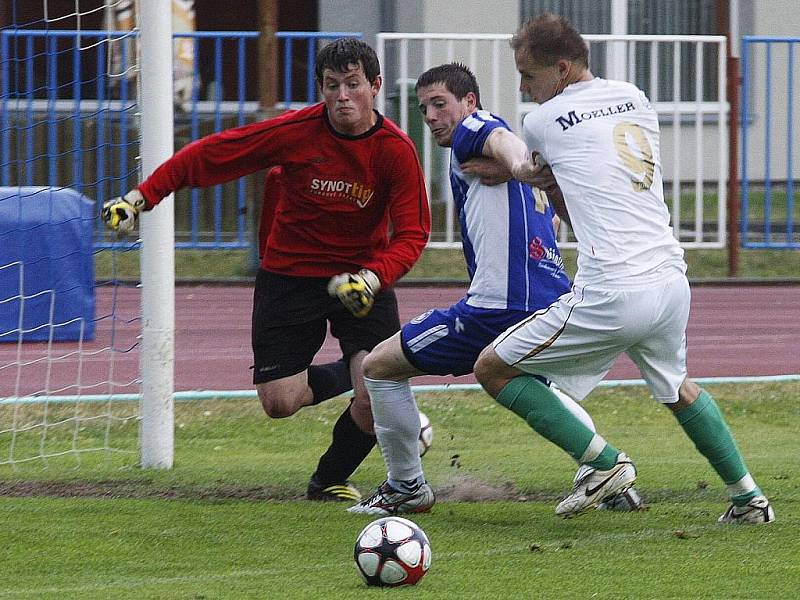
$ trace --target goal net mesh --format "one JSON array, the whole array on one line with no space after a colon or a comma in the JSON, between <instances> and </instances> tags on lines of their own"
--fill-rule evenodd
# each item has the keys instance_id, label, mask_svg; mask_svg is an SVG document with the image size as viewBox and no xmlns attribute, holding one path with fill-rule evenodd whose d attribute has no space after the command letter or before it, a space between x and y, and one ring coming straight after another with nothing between
<instances>
[{"instance_id":1,"label":"goal net mesh","mask_svg":"<svg viewBox=\"0 0 800 600\"><path fill-rule=\"evenodd\" d=\"M138 444L139 345L141 325L138 242L135 238L117 239L104 231L98 216L103 202L132 188L138 181L137 39L129 0L10 0L7 22L0 32L0 267L0 478L5 470L35 469L56 464L70 468L89 461L121 466L136 464Z\"/></svg>"}]
</instances>

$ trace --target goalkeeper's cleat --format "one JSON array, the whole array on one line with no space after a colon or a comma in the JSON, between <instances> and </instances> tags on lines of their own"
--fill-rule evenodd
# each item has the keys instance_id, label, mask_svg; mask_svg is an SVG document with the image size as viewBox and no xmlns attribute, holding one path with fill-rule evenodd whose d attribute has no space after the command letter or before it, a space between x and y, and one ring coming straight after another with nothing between
<instances>
[{"instance_id":1,"label":"goalkeeper's cleat","mask_svg":"<svg viewBox=\"0 0 800 600\"><path fill-rule=\"evenodd\" d=\"M348 482L337 483L326 485L319 484L313 479L309 482L306 494L306 499L313 501L342 501L357 502L361 501L362 497L358 489Z\"/></svg>"},{"instance_id":2,"label":"goalkeeper's cleat","mask_svg":"<svg viewBox=\"0 0 800 600\"><path fill-rule=\"evenodd\" d=\"M390 486L388 482L384 482L372 496L347 509L351 513L384 516L412 513L429 512L435 502L435 497L432 489L429 484L423 483L413 492L407 493L396 490Z\"/></svg>"},{"instance_id":3,"label":"goalkeeper's cleat","mask_svg":"<svg viewBox=\"0 0 800 600\"><path fill-rule=\"evenodd\" d=\"M599 470L586 467L578 470L572 493L562 500L556 508L556 514L566 517L576 515L591 507L596 506L605 499L616 495L630 488L636 479L636 470L634 464L625 453L619 453L616 463L610 470Z\"/></svg>"},{"instance_id":4,"label":"goalkeeper's cleat","mask_svg":"<svg viewBox=\"0 0 800 600\"><path fill-rule=\"evenodd\" d=\"M131 232L134 228L140 212L145 208L146 202L144 198L137 188L130 191L122 197L115 198L104 203L101 213L101 217L108 227L119 234L126 234Z\"/></svg>"},{"instance_id":5,"label":"goalkeeper's cleat","mask_svg":"<svg viewBox=\"0 0 800 600\"><path fill-rule=\"evenodd\" d=\"M765 496L761 495L753 498L746 504L742 506L731 504L722 516L719 517L718 522L725 524L733 523L752 524L760 524L772 522L775 520L774 510Z\"/></svg>"},{"instance_id":6,"label":"goalkeeper's cleat","mask_svg":"<svg viewBox=\"0 0 800 600\"><path fill-rule=\"evenodd\" d=\"M329 295L337 297L348 310L355 316L359 318L366 316L372 308L375 296L380 289L380 281L377 275L369 269L361 269L357 274L345 273L332 277L328 285L328 291Z\"/></svg>"}]
</instances>

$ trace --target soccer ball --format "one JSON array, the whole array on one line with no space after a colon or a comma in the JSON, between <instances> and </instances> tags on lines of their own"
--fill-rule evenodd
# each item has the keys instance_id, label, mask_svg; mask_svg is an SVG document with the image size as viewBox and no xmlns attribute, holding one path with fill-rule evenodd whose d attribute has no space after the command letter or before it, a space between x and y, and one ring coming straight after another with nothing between
<instances>
[{"instance_id":1,"label":"soccer ball","mask_svg":"<svg viewBox=\"0 0 800 600\"><path fill-rule=\"evenodd\" d=\"M419 411L420 423L420 431L418 444L420 457L424 456L430 448L433 438L433 431L429 418L423 413Z\"/></svg>"},{"instance_id":2,"label":"soccer ball","mask_svg":"<svg viewBox=\"0 0 800 600\"><path fill-rule=\"evenodd\" d=\"M432 557L430 544L426 535L414 522L400 517L391 516L378 519L367 525L360 533L355 544L354 557L357 568L368 586L395 586L416 584L429 569Z\"/></svg>"}]
</instances>

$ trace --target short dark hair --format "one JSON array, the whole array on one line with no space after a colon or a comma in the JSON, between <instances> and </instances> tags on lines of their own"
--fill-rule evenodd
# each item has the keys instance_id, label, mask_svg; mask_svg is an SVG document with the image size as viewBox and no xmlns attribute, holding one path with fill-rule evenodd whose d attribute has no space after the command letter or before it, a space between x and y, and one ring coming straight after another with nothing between
<instances>
[{"instance_id":1,"label":"short dark hair","mask_svg":"<svg viewBox=\"0 0 800 600\"><path fill-rule=\"evenodd\" d=\"M449 92L450 92L459 100L463 99L470 91L475 94L478 108L481 109L479 86L475 77L469 68L461 63L455 62L437 66L429 69L422 74L418 79L416 83L415 90L437 83L443 83Z\"/></svg>"},{"instance_id":2,"label":"short dark hair","mask_svg":"<svg viewBox=\"0 0 800 600\"><path fill-rule=\"evenodd\" d=\"M516 51L522 49L535 61L545 66L550 66L554 64L560 59L566 59L577 63L588 69L588 47L579 33L566 18L548 13L544 13L539 16L526 22L512 38L511 47Z\"/></svg>"},{"instance_id":3,"label":"short dark hair","mask_svg":"<svg viewBox=\"0 0 800 600\"><path fill-rule=\"evenodd\" d=\"M351 65L360 65L368 81L374 84L380 74L380 67L376 52L367 44L358 38L339 38L321 48L316 57L315 74L318 86L322 86L324 69L329 69L336 72L343 73L347 72Z\"/></svg>"}]
</instances>

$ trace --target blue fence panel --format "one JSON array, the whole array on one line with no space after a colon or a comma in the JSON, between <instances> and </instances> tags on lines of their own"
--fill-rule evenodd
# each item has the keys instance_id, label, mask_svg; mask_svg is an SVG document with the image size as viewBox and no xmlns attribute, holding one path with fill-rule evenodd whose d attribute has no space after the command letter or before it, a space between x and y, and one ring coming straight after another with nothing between
<instances>
[{"instance_id":1,"label":"blue fence panel","mask_svg":"<svg viewBox=\"0 0 800 600\"><path fill-rule=\"evenodd\" d=\"M174 34L174 38L183 38L192 40L193 67L191 93L187 105L180 107L185 114L176 115L176 127L188 126L189 133L187 142L232 127L242 125L257 118L258 107L256 97L255 81L247 81L247 44L255 45L259 36L258 32L241 32L191 32ZM181 193L187 197L188 219L185 225L189 230L176 241L177 248L248 248L250 238L245 217L247 202L247 186L241 180L231 184L215 186L209 191L194 189ZM209 62L203 60L200 44L209 41L212 58ZM204 226L202 217L203 208L208 203L211 207ZM205 61L212 68L204 74L200 73ZM225 219L226 206L234 215L233 219ZM203 84L207 84L206 100L201 99Z\"/></svg>"},{"instance_id":2,"label":"blue fence panel","mask_svg":"<svg viewBox=\"0 0 800 600\"><path fill-rule=\"evenodd\" d=\"M800 37L745 36L742 41L742 160L741 165L742 187L741 234L742 246L746 248L800 248L800 233L794 225L796 219L800 219L800 207L794 201L795 180L800 178L796 172L794 156L798 142L794 139L796 86L795 67L795 53L800 41Z\"/></svg>"},{"instance_id":3,"label":"blue fence panel","mask_svg":"<svg viewBox=\"0 0 800 600\"><path fill-rule=\"evenodd\" d=\"M4 185L43 185L73 188L94 199L98 206L109 198L123 193L138 183L138 117L135 96L135 32L86 30L76 31L4 29L0 31L0 173ZM181 146L206 135L256 120L260 109L254 77L248 77L248 45L256 45L260 32L176 32L174 39L187 38L193 42L193 66L191 94L181 103L176 104L176 136ZM183 191L176 199L176 248L247 248L252 240L245 215L253 186L244 180L211 189ZM360 32L276 32L284 66L282 103L283 108L296 108L316 101L315 61L320 42L341 37L362 37ZM97 249L120 243L111 240L98 221L94 245ZM293 74L305 67L305 90L295 94ZM305 58L294 65L294 51L305 43ZM116 67L111 71L113 51Z\"/></svg>"},{"instance_id":4,"label":"blue fence panel","mask_svg":"<svg viewBox=\"0 0 800 600\"><path fill-rule=\"evenodd\" d=\"M314 73L319 42L345 37L361 38L362 34L358 32L319 32L287 31L283 32L276 32L276 37L282 45L281 51L283 56L283 107L288 109L298 105L293 96L293 65L295 42L303 41L307 44L305 61L306 77L305 96L299 103L303 105L316 102L317 98L315 78Z\"/></svg>"},{"instance_id":5,"label":"blue fence panel","mask_svg":"<svg viewBox=\"0 0 800 600\"><path fill-rule=\"evenodd\" d=\"M119 72L125 74L129 69L128 56L134 53L135 33L90 30L78 31L5 29L0 30L0 55L2 59L2 86L0 92L0 170L3 186L47 186L55 190L71 188L94 200L97 206L109 198L124 192L137 181L135 161L128 157L138 155L138 141L129 124L135 113L135 104L131 101L128 86L120 84L121 78L109 72L109 47L114 46L120 59ZM104 232L98 220L95 238L100 245Z\"/></svg>"}]
</instances>

